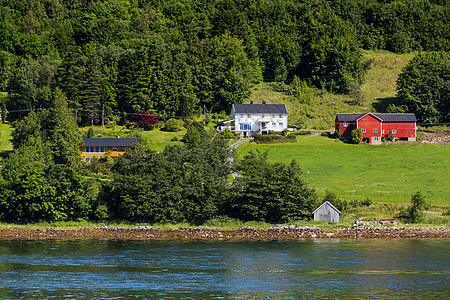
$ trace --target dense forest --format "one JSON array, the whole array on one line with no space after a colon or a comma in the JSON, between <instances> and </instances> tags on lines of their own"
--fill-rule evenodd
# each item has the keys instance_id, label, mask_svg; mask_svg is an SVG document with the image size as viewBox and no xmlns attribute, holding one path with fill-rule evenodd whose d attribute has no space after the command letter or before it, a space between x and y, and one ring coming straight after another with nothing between
<instances>
[{"instance_id":1,"label":"dense forest","mask_svg":"<svg viewBox=\"0 0 450 300\"><path fill-rule=\"evenodd\" d=\"M361 61L361 49L383 49L399 53L419 50L434 51L448 51L450 47L450 7L447 0L200 0L0 0L0 89L3 107L10 111L33 110L49 106L56 87L67 96L69 108L76 111L78 125L99 124L120 118L123 122L130 118L130 114L144 110L153 111L162 116L194 116L204 105L212 112L229 111L231 103L241 103L249 97L251 85L263 81L290 83L294 79L306 80L309 85L339 93L346 93L356 84L363 82L368 63ZM10 120L18 118L18 113L9 115Z\"/></svg>"}]
</instances>

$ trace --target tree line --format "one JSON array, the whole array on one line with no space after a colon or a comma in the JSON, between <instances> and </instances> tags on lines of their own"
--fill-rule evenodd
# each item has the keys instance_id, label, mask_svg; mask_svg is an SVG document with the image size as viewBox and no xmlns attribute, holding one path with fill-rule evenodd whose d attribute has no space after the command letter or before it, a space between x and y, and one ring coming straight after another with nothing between
<instances>
[{"instance_id":1,"label":"tree line","mask_svg":"<svg viewBox=\"0 0 450 300\"><path fill-rule=\"evenodd\" d=\"M154 111L161 115L193 116L204 104L212 112L228 111L232 103L241 103L250 96L250 86L263 80L268 81L289 82L298 77L319 88L341 93L347 92L357 81L362 83L367 65L361 61L361 49L384 49L399 53L418 50L448 51L450 45L449 10L447 1L437 0L337 0L333 1L321 0L227 0L213 1L173 0L165 1L143 0L130 1L122 0L0 0L0 91L8 94L2 104L9 110L32 109L49 106L54 88L59 88L67 97L69 108L78 109L77 123L81 125L99 124L112 120L111 111L129 112ZM122 122L131 119L124 115Z\"/></svg>"}]
</instances>

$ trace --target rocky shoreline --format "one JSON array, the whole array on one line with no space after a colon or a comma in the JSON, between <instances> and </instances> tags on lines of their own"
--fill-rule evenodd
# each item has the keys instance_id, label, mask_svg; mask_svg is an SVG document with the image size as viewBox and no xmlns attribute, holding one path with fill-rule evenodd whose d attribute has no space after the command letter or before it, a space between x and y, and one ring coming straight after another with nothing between
<instances>
[{"instance_id":1,"label":"rocky shoreline","mask_svg":"<svg viewBox=\"0 0 450 300\"><path fill-rule=\"evenodd\" d=\"M0 229L0 239L118 239L141 240L182 239L196 239L200 240L213 239L224 239L267 240L326 239L369 239L373 238L392 239L419 239L442 238L450 238L450 228L438 229L384 227L366 228L340 228L333 231L327 231L321 228L309 227L284 226L267 229L256 229L249 227L231 231L225 231L203 227L199 227L191 229L184 229L162 230L148 226L143 226L132 228L115 228L103 226L105 227L70 229L40 229L18 228L8 228Z\"/></svg>"}]
</instances>

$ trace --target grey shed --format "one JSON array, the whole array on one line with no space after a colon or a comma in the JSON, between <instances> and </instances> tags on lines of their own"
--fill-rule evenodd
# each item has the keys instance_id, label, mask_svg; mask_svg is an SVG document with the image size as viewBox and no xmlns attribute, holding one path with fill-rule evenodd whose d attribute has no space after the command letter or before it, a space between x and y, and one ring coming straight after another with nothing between
<instances>
[{"instance_id":1,"label":"grey shed","mask_svg":"<svg viewBox=\"0 0 450 300\"><path fill-rule=\"evenodd\" d=\"M325 220L329 223L339 223L339 219L341 212L336 208L329 202L325 201L322 205L313 212L315 221L321 221Z\"/></svg>"}]
</instances>

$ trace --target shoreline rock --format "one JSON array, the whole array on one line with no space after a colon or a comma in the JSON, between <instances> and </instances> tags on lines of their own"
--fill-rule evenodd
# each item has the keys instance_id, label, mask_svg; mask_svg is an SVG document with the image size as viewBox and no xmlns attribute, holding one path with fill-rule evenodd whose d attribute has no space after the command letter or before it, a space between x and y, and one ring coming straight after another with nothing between
<instances>
[{"instance_id":1,"label":"shoreline rock","mask_svg":"<svg viewBox=\"0 0 450 300\"><path fill-rule=\"evenodd\" d=\"M371 239L375 238L386 239L417 239L450 238L450 228L438 229L408 228L386 227L364 228L343 228L333 231L326 231L320 228L287 226L279 227L274 227L267 230L247 227L231 231L223 231L200 226L196 228L162 230L148 226L143 226L130 229L128 228L120 228L106 227L71 229L40 229L16 228L0 229L0 239L118 239L141 240L186 239L200 240L217 239L260 240L287 240L310 239Z\"/></svg>"}]
</instances>

